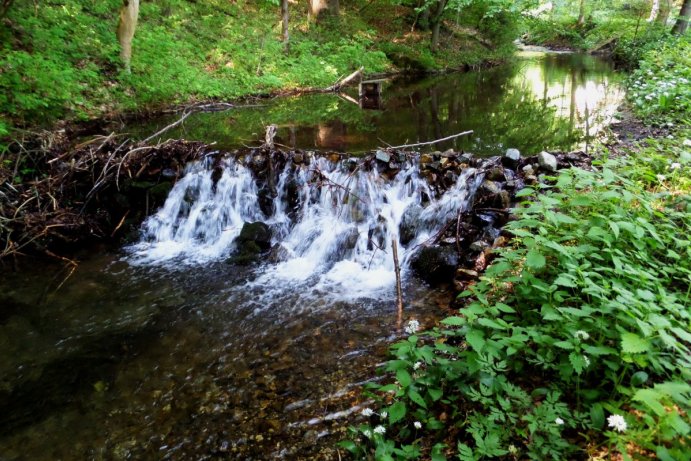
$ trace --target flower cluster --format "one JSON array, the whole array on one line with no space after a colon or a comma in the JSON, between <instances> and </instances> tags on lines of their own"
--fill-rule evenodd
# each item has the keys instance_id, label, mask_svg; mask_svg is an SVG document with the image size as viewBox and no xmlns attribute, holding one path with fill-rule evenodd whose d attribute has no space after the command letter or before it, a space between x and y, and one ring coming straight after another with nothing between
<instances>
[{"instance_id":1,"label":"flower cluster","mask_svg":"<svg viewBox=\"0 0 691 461\"><path fill-rule=\"evenodd\" d=\"M609 416L607 420L608 426L616 431L620 432L624 432L627 428L627 424L622 415L614 414Z\"/></svg>"},{"instance_id":2,"label":"flower cluster","mask_svg":"<svg viewBox=\"0 0 691 461\"><path fill-rule=\"evenodd\" d=\"M414 319L412 319L406 324L405 329L406 334L407 334L411 335L416 333L420 328L420 324L418 320Z\"/></svg>"}]
</instances>

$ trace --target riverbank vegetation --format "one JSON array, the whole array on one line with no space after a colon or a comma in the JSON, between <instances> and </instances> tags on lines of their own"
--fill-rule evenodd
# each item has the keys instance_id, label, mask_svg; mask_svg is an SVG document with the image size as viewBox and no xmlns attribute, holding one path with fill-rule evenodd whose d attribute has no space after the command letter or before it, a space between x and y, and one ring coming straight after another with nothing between
<instances>
[{"instance_id":1,"label":"riverbank vegetation","mask_svg":"<svg viewBox=\"0 0 691 461\"><path fill-rule=\"evenodd\" d=\"M325 87L362 66L368 74L402 70L421 72L463 68L504 60L512 54L520 3L502 1L354 2L341 5L321 2L324 11L315 14L305 3L288 3L288 35L283 35L279 2L161 0L141 2L133 37L126 53L116 37L121 1L50 0L43 2L10 2L3 12L0 45L0 138L14 127L48 126L59 119L88 119L125 112L145 112L173 104L205 100L224 100L308 87Z\"/></svg>"},{"instance_id":2,"label":"riverbank vegetation","mask_svg":"<svg viewBox=\"0 0 691 461\"><path fill-rule=\"evenodd\" d=\"M516 219L505 227L513 241L496 252L496 258L478 282L458 296L464 306L433 330L422 332L409 328L405 339L392 346L393 359L384 368L396 378L389 384L369 386L380 407L363 411L366 421L352 429L355 442L342 443L360 458L389 459L563 459L689 459L691 396L691 328L691 243L688 238L691 227L691 135L688 100L691 90L688 37L667 39L663 45L641 51L642 61L628 82L633 110L649 124L668 128L667 137L646 140L623 151L617 143L600 145L592 170L570 169L518 193L525 200L514 209Z\"/></svg>"}]
</instances>

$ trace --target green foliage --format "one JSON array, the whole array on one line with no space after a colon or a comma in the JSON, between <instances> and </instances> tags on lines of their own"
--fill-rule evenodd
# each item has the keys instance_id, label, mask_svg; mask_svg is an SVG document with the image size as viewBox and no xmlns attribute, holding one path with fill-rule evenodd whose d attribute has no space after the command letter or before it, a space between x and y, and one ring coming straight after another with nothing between
<instances>
[{"instance_id":1,"label":"green foliage","mask_svg":"<svg viewBox=\"0 0 691 461\"><path fill-rule=\"evenodd\" d=\"M691 110L691 39L687 36L670 37L663 41L657 42L655 47L648 49L642 57L639 68L632 74L629 83L629 98L633 103L637 113L649 119L656 119L672 123L687 118Z\"/></svg>"},{"instance_id":2,"label":"green foliage","mask_svg":"<svg viewBox=\"0 0 691 461\"><path fill-rule=\"evenodd\" d=\"M505 248L476 285L460 295L468 300L458 314L442 321L440 328L407 338L391 347L394 358L385 367L396 379L391 385L370 386L382 403L379 413L370 417L370 422L352 430L360 443L351 447L359 458L418 459L434 443L446 442L446 450L467 461L508 456L518 459L573 459L579 450L604 444L628 457L633 449L639 458L688 459L689 415L691 408L691 345L689 295L691 288L691 200L691 157L688 152L689 129L670 140L655 142L635 157L601 161L592 171L562 170L551 185L523 189L519 195L530 200L515 209L518 219L507 226L515 238L513 246ZM373 424L381 425L387 431L368 438ZM425 436L414 427L419 420Z\"/></svg>"}]
</instances>

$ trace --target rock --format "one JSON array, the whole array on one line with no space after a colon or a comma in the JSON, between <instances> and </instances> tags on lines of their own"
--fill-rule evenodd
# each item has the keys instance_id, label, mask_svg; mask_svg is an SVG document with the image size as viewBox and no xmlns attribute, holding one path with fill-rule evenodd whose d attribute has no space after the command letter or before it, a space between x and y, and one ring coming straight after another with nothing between
<instances>
[{"instance_id":1,"label":"rock","mask_svg":"<svg viewBox=\"0 0 691 461\"><path fill-rule=\"evenodd\" d=\"M495 181L503 181L507 178L505 178L504 169L500 167L495 167L491 169L486 173L486 177L488 180Z\"/></svg>"},{"instance_id":2,"label":"rock","mask_svg":"<svg viewBox=\"0 0 691 461\"><path fill-rule=\"evenodd\" d=\"M268 186L260 188L257 193L257 197L260 208L264 215L268 217L273 215L274 209L273 199L273 195L271 191Z\"/></svg>"},{"instance_id":3,"label":"rock","mask_svg":"<svg viewBox=\"0 0 691 461\"><path fill-rule=\"evenodd\" d=\"M480 187L480 191L481 193L490 194L498 194L502 191L500 187L496 182L488 180L484 180L486 181L483 181Z\"/></svg>"},{"instance_id":4,"label":"rock","mask_svg":"<svg viewBox=\"0 0 691 461\"><path fill-rule=\"evenodd\" d=\"M460 159L462 162L470 164L473 158L473 154L469 153L463 153L460 158Z\"/></svg>"},{"instance_id":5,"label":"rock","mask_svg":"<svg viewBox=\"0 0 691 461\"><path fill-rule=\"evenodd\" d=\"M414 239L417 234L419 228L420 222L419 218L423 209L421 206L415 204L408 207L403 213L399 227L399 235L401 244L406 245Z\"/></svg>"},{"instance_id":6,"label":"rock","mask_svg":"<svg viewBox=\"0 0 691 461\"><path fill-rule=\"evenodd\" d=\"M417 275L428 283L434 284L452 281L458 262L458 255L455 248L451 246L440 247L432 246L430 247L424 247L413 256L412 262L411 266Z\"/></svg>"},{"instance_id":7,"label":"rock","mask_svg":"<svg viewBox=\"0 0 691 461\"><path fill-rule=\"evenodd\" d=\"M292 159L295 164L299 164L303 163L304 159L304 155L300 153L296 153L293 155L293 159Z\"/></svg>"},{"instance_id":8,"label":"rock","mask_svg":"<svg viewBox=\"0 0 691 461\"><path fill-rule=\"evenodd\" d=\"M480 240L474 242L469 246L470 250L480 252L490 247L490 246L487 242Z\"/></svg>"},{"instance_id":9,"label":"rock","mask_svg":"<svg viewBox=\"0 0 691 461\"><path fill-rule=\"evenodd\" d=\"M530 185L535 184L538 182L538 178L534 175L530 174L532 175L526 175L525 178L525 182Z\"/></svg>"},{"instance_id":10,"label":"rock","mask_svg":"<svg viewBox=\"0 0 691 461\"><path fill-rule=\"evenodd\" d=\"M454 151L453 149L449 149L444 152L441 155L442 158L455 158L457 155Z\"/></svg>"},{"instance_id":11,"label":"rock","mask_svg":"<svg viewBox=\"0 0 691 461\"><path fill-rule=\"evenodd\" d=\"M177 173L178 174L176 170L171 168L164 168L161 173L161 175L165 178L169 178L169 179L177 177Z\"/></svg>"},{"instance_id":12,"label":"rock","mask_svg":"<svg viewBox=\"0 0 691 461\"><path fill-rule=\"evenodd\" d=\"M375 156L376 160L386 163L389 163L391 160L391 154L385 151L381 150L377 150Z\"/></svg>"},{"instance_id":13,"label":"rock","mask_svg":"<svg viewBox=\"0 0 691 461\"><path fill-rule=\"evenodd\" d=\"M532 165L528 164L523 167L522 170L525 175L530 175L534 174L534 169Z\"/></svg>"},{"instance_id":14,"label":"rock","mask_svg":"<svg viewBox=\"0 0 691 461\"><path fill-rule=\"evenodd\" d=\"M509 150L508 148L506 152L503 157L509 160L517 164L521 157L520 151L519 150L514 148L510 148Z\"/></svg>"},{"instance_id":15,"label":"rock","mask_svg":"<svg viewBox=\"0 0 691 461\"><path fill-rule=\"evenodd\" d=\"M258 221L259 222L244 223L242 230L236 240L237 244L243 244L251 242L255 243L260 248L264 250L270 249L271 245L271 229L265 223Z\"/></svg>"},{"instance_id":16,"label":"rock","mask_svg":"<svg viewBox=\"0 0 691 461\"><path fill-rule=\"evenodd\" d=\"M267 256L267 260L271 263L278 263L286 261L290 258L290 252L281 244L278 243L271 247Z\"/></svg>"},{"instance_id":17,"label":"rock","mask_svg":"<svg viewBox=\"0 0 691 461\"><path fill-rule=\"evenodd\" d=\"M478 272L470 269L460 268L459 267L456 271L456 278L460 280L470 280L477 279L479 276Z\"/></svg>"},{"instance_id":18,"label":"rock","mask_svg":"<svg viewBox=\"0 0 691 461\"><path fill-rule=\"evenodd\" d=\"M356 245L359 238L359 232L357 227L352 227L347 231L342 238L341 242L340 242L343 247L349 250L353 249Z\"/></svg>"},{"instance_id":19,"label":"rock","mask_svg":"<svg viewBox=\"0 0 691 461\"><path fill-rule=\"evenodd\" d=\"M422 165L432 163L434 160L431 154L421 154L419 162Z\"/></svg>"},{"instance_id":20,"label":"rock","mask_svg":"<svg viewBox=\"0 0 691 461\"><path fill-rule=\"evenodd\" d=\"M507 190L503 190L498 194L499 208L503 209L510 208L511 204L511 197Z\"/></svg>"},{"instance_id":21,"label":"rock","mask_svg":"<svg viewBox=\"0 0 691 461\"><path fill-rule=\"evenodd\" d=\"M551 172L556 172L558 167L557 158L553 155L545 151L541 151L537 157L540 167L545 170Z\"/></svg>"}]
</instances>

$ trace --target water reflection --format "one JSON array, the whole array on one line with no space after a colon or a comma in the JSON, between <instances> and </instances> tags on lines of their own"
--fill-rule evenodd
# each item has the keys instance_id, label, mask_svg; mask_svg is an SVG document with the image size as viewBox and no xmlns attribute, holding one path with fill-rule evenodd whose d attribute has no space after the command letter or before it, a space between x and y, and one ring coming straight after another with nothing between
<instances>
[{"instance_id":1,"label":"water reflection","mask_svg":"<svg viewBox=\"0 0 691 461\"><path fill-rule=\"evenodd\" d=\"M467 130L474 130L474 135L435 145L435 149L463 149L482 155L494 155L511 146L529 154L545 149L568 149L583 139L587 129L591 136L611 117L623 96L620 79L608 62L592 56L573 54L524 53L514 63L479 72L438 76L414 81L402 79L384 81L382 95L375 109L365 109L358 102L357 87L341 95L325 94L276 99L263 106L216 113L197 114L189 119L181 129L168 135L217 143L220 148L231 149L244 144L255 144L261 140L265 125L273 123L279 126L277 141L284 146L295 148L363 152L382 146L429 141ZM154 125L140 126L132 130L144 136L171 122L171 117L155 121Z\"/></svg>"}]
</instances>

